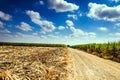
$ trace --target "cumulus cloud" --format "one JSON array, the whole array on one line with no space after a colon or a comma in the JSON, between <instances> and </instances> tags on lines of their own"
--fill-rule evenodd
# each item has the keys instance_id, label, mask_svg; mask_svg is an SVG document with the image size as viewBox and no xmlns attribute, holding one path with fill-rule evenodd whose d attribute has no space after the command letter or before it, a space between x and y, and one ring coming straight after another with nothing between
<instances>
[{"instance_id":1,"label":"cumulus cloud","mask_svg":"<svg viewBox=\"0 0 120 80\"><path fill-rule=\"evenodd\" d=\"M42 28L41 31L41 33L45 34L47 32L51 32L55 29L55 25L54 27L53 22L47 20L43 20L38 12L36 12L28 10L27 12L26 10L26 14L31 18L32 22L38 25Z\"/></svg>"},{"instance_id":2,"label":"cumulus cloud","mask_svg":"<svg viewBox=\"0 0 120 80\"><path fill-rule=\"evenodd\" d=\"M8 34L12 32L6 29L3 30L0 30L0 33L4 33Z\"/></svg>"},{"instance_id":3,"label":"cumulus cloud","mask_svg":"<svg viewBox=\"0 0 120 80\"><path fill-rule=\"evenodd\" d=\"M77 15L73 14L68 14L67 17L72 18L75 20L79 19L78 18Z\"/></svg>"},{"instance_id":4,"label":"cumulus cloud","mask_svg":"<svg viewBox=\"0 0 120 80\"><path fill-rule=\"evenodd\" d=\"M53 38L54 39L59 38L59 36L51 34L46 37Z\"/></svg>"},{"instance_id":5,"label":"cumulus cloud","mask_svg":"<svg viewBox=\"0 0 120 80\"><path fill-rule=\"evenodd\" d=\"M0 21L0 28L3 28L4 27L4 23Z\"/></svg>"},{"instance_id":6,"label":"cumulus cloud","mask_svg":"<svg viewBox=\"0 0 120 80\"><path fill-rule=\"evenodd\" d=\"M106 31L109 30L105 27L99 27L98 29L102 31Z\"/></svg>"},{"instance_id":7,"label":"cumulus cloud","mask_svg":"<svg viewBox=\"0 0 120 80\"><path fill-rule=\"evenodd\" d=\"M90 37L96 37L96 33L92 32L86 32L86 36L87 35Z\"/></svg>"},{"instance_id":8,"label":"cumulus cloud","mask_svg":"<svg viewBox=\"0 0 120 80\"><path fill-rule=\"evenodd\" d=\"M74 23L70 20L66 20L66 24L71 27L72 26L74 26Z\"/></svg>"},{"instance_id":9,"label":"cumulus cloud","mask_svg":"<svg viewBox=\"0 0 120 80\"><path fill-rule=\"evenodd\" d=\"M79 13L80 18L82 15L82 13Z\"/></svg>"},{"instance_id":10,"label":"cumulus cloud","mask_svg":"<svg viewBox=\"0 0 120 80\"><path fill-rule=\"evenodd\" d=\"M24 22L21 22L21 24L16 26L16 28L17 28L24 31L32 31L32 27L28 24Z\"/></svg>"},{"instance_id":11,"label":"cumulus cloud","mask_svg":"<svg viewBox=\"0 0 120 80\"><path fill-rule=\"evenodd\" d=\"M39 13L37 12L35 12L31 10L32 11L29 10L27 11L26 12L26 13L32 20L37 19L41 19L41 17Z\"/></svg>"},{"instance_id":12,"label":"cumulus cloud","mask_svg":"<svg viewBox=\"0 0 120 80\"><path fill-rule=\"evenodd\" d=\"M71 31L74 32L69 36L74 37L78 37L79 35L83 35L84 33L85 32L80 29L76 29L74 26L74 23L72 21L68 20L66 20L67 27L68 26L69 26Z\"/></svg>"},{"instance_id":13,"label":"cumulus cloud","mask_svg":"<svg viewBox=\"0 0 120 80\"><path fill-rule=\"evenodd\" d=\"M1 11L0 12L0 18L7 21L10 20L11 20L12 16Z\"/></svg>"},{"instance_id":14,"label":"cumulus cloud","mask_svg":"<svg viewBox=\"0 0 120 80\"><path fill-rule=\"evenodd\" d=\"M119 22L114 24L114 29L117 29L115 30L120 31L120 23Z\"/></svg>"},{"instance_id":15,"label":"cumulus cloud","mask_svg":"<svg viewBox=\"0 0 120 80\"><path fill-rule=\"evenodd\" d=\"M109 0L112 2L118 3L120 0Z\"/></svg>"},{"instance_id":16,"label":"cumulus cloud","mask_svg":"<svg viewBox=\"0 0 120 80\"><path fill-rule=\"evenodd\" d=\"M44 5L44 2L43 1L39 1L41 5Z\"/></svg>"},{"instance_id":17,"label":"cumulus cloud","mask_svg":"<svg viewBox=\"0 0 120 80\"><path fill-rule=\"evenodd\" d=\"M32 35L36 35L35 36L39 34L37 32L33 32L35 33L32 33Z\"/></svg>"},{"instance_id":18,"label":"cumulus cloud","mask_svg":"<svg viewBox=\"0 0 120 80\"><path fill-rule=\"evenodd\" d=\"M120 5L112 7L110 7L104 4L103 4L89 3L88 5L90 9L88 14L87 15L88 17L100 20L114 21L115 21L120 19Z\"/></svg>"},{"instance_id":19,"label":"cumulus cloud","mask_svg":"<svg viewBox=\"0 0 120 80\"><path fill-rule=\"evenodd\" d=\"M29 38L33 38L34 39L39 38L39 36L31 34L25 34L18 32L14 35L18 38L20 38L18 37L26 39Z\"/></svg>"},{"instance_id":20,"label":"cumulus cloud","mask_svg":"<svg viewBox=\"0 0 120 80\"><path fill-rule=\"evenodd\" d=\"M113 35L120 37L120 32L117 32Z\"/></svg>"},{"instance_id":21,"label":"cumulus cloud","mask_svg":"<svg viewBox=\"0 0 120 80\"><path fill-rule=\"evenodd\" d=\"M115 26L120 27L120 23L116 23Z\"/></svg>"},{"instance_id":22,"label":"cumulus cloud","mask_svg":"<svg viewBox=\"0 0 120 80\"><path fill-rule=\"evenodd\" d=\"M76 10L80 9L79 8L79 6L75 4L67 2L68 1L62 0L48 0L49 8L52 9L53 9L57 12L64 12L71 11L69 12Z\"/></svg>"},{"instance_id":23,"label":"cumulus cloud","mask_svg":"<svg viewBox=\"0 0 120 80\"><path fill-rule=\"evenodd\" d=\"M119 37L120 39L120 32L116 32L114 33L110 33L109 35L113 37Z\"/></svg>"},{"instance_id":24,"label":"cumulus cloud","mask_svg":"<svg viewBox=\"0 0 120 80\"><path fill-rule=\"evenodd\" d=\"M60 30L64 30L66 28L63 26L59 26L58 29Z\"/></svg>"},{"instance_id":25,"label":"cumulus cloud","mask_svg":"<svg viewBox=\"0 0 120 80\"><path fill-rule=\"evenodd\" d=\"M84 36L88 36L93 37L94 36L95 38L96 34L97 33L91 32L86 32L80 29L78 29L74 27L74 23L72 21L68 20L66 20L66 23L68 27L69 25L71 32L72 30L72 35L71 33L70 37L75 37Z\"/></svg>"},{"instance_id":26,"label":"cumulus cloud","mask_svg":"<svg viewBox=\"0 0 120 80\"><path fill-rule=\"evenodd\" d=\"M73 37L77 37L81 35L84 35L84 31L80 29L76 29L75 27L70 27L70 30L74 33L70 36Z\"/></svg>"}]
</instances>

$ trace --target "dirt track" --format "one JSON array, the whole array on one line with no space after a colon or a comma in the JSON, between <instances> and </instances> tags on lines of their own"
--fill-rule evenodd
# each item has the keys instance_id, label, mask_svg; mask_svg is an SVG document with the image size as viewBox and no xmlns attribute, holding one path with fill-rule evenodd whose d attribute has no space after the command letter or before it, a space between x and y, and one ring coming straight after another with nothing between
<instances>
[{"instance_id":1,"label":"dirt track","mask_svg":"<svg viewBox=\"0 0 120 80\"><path fill-rule=\"evenodd\" d=\"M85 52L74 49L69 48L69 50L73 58L73 64L72 62L73 66L74 73L73 77L74 79L72 80L120 80L120 63L118 63L108 60L103 59L93 55L86 53Z\"/></svg>"}]
</instances>

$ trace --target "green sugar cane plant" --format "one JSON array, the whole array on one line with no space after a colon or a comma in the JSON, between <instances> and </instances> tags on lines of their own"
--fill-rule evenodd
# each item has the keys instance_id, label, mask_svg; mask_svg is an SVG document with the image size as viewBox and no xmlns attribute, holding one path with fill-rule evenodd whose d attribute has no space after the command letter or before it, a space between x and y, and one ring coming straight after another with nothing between
<instances>
[{"instance_id":1,"label":"green sugar cane plant","mask_svg":"<svg viewBox=\"0 0 120 80\"><path fill-rule=\"evenodd\" d=\"M72 48L76 48L87 52L98 56L103 58L108 59L115 61L120 62L120 42L109 42L107 43L103 43L99 44L101 43L98 44L94 43L90 44L86 44L78 45L71 46Z\"/></svg>"}]
</instances>

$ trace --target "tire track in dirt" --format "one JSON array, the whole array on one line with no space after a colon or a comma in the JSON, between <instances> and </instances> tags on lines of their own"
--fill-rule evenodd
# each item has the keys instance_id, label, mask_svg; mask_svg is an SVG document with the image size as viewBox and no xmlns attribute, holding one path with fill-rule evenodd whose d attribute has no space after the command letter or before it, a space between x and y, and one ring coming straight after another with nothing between
<instances>
[{"instance_id":1,"label":"tire track in dirt","mask_svg":"<svg viewBox=\"0 0 120 80\"><path fill-rule=\"evenodd\" d=\"M120 63L118 63L108 60L103 59L93 55L89 54L85 52L74 49L69 48L69 52L70 52L73 58L73 62L72 64L74 67L73 66L74 70L73 68L74 72L74 77L75 79L73 80L120 80Z\"/></svg>"}]
</instances>

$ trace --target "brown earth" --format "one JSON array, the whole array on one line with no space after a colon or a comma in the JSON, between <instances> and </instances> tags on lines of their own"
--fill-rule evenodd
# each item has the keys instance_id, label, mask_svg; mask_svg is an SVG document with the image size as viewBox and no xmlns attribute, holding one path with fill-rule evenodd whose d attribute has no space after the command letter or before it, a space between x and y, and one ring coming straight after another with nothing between
<instances>
[{"instance_id":1,"label":"brown earth","mask_svg":"<svg viewBox=\"0 0 120 80\"><path fill-rule=\"evenodd\" d=\"M72 64L74 72L73 71L74 75L72 75L72 79L70 80L120 80L120 63L118 63L108 60L103 59L93 55L89 54L85 52L74 49L69 48L69 52L70 52L73 58L73 62Z\"/></svg>"},{"instance_id":2,"label":"brown earth","mask_svg":"<svg viewBox=\"0 0 120 80\"><path fill-rule=\"evenodd\" d=\"M33 47L15 46L0 46L0 80L120 80L120 63L115 62L108 60L103 59L98 57L94 55L89 54L85 52L70 48L54 47L53 48L49 47L44 48L42 47Z\"/></svg>"},{"instance_id":3,"label":"brown earth","mask_svg":"<svg viewBox=\"0 0 120 80\"><path fill-rule=\"evenodd\" d=\"M0 80L69 80L68 78L69 66L68 66L70 58L68 52L67 48L57 47L33 47L15 46L0 46Z\"/></svg>"}]
</instances>

